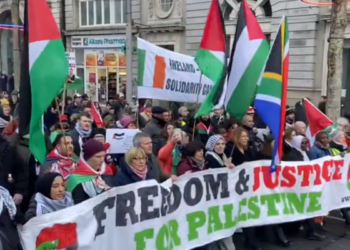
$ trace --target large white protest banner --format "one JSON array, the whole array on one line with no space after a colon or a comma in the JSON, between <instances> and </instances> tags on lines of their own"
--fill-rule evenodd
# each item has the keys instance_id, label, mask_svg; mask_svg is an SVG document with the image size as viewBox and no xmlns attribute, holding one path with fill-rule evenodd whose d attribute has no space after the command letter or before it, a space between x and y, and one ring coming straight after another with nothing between
<instances>
[{"instance_id":1,"label":"large white protest banner","mask_svg":"<svg viewBox=\"0 0 350 250\"><path fill-rule=\"evenodd\" d=\"M325 215L331 210L350 206L350 196L349 185L350 173L349 169L350 155L343 157L328 157L308 162L283 162L272 175L269 171L270 161L258 161L244 164L234 169L223 169L209 170L182 176L171 187L170 191L154 181L145 181L122 187L112 189L88 201L64 210L34 218L20 229L20 236L25 250L61 249L90 250L119 250L187 250L232 235L237 228L279 223Z\"/></svg>"},{"instance_id":2,"label":"large white protest banner","mask_svg":"<svg viewBox=\"0 0 350 250\"><path fill-rule=\"evenodd\" d=\"M171 101L194 103L196 102L201 103L203 102L213 86L213 82L205 76L201 76L198 66L195 62L193 57L167 50L157 46L138 37L138 98L147 98Z\"/></svg>"}]
</instances>

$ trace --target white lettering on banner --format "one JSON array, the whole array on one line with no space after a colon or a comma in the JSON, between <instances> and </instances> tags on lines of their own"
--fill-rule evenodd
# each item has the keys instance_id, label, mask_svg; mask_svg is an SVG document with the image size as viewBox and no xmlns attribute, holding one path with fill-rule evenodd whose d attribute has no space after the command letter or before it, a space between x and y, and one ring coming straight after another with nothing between
<instances>
[{"instance_id":1,"label":"white lettering on banner","mask_svg":"<svg viewBox=\"0 0 350 250\"><path fill-rule=\"evenodd\" d=\"M138 98L148 98L162 100L184 102L195 103L193 102L203 103L213 86L213 82L209 79L201 74L198 67L193 57L173 52L157 46L142 39L138 38L139 64L138 94Z\"/></svg>"},{"instance_id":2,"label":"white lettering on banner","mask_svg":"<svg viewBox=\"0 0 350 250\"><path fill-rule=\"evenodd\" d=\"M71 42L72 48L98 48L117 47L121 47L125 46L126 41L125 37L116 35L112 36L93 36L95 37L89 36L73 37L71 38Z\"/></svg>"},{"instance_id":3,"label":"white lettering on banner","mask_svg":"<svg viewBox=\"0 0 350 250\"><path fill-rule=\"evenodd\" d=\"M231 235L239 228L301 220L326 215L329 211L350 206L349 168L350 154L343 157L328 157L308 162L282 162L275 173L269 174L270 161L258 161L243 164L233 169L213 169L183 176L170 186L164 183L160 185L153 180L139 182L131 185L115 188L85 202L64 210L34 218L21 228L19 228L20 236L25 250L41 250L43 244L56 244L55 250L75 246L79 249L90 250L108 250L112 248L124 250L165 250L169 249L182 250L191 249Z\"/></svg>"}]
</instances>

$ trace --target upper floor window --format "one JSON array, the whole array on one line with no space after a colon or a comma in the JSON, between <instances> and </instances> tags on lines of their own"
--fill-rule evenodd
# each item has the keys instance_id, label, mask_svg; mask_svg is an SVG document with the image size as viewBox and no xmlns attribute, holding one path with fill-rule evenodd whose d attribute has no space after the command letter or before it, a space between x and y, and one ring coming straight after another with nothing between
<instances>
[{"instance_id":1,"label":"upper floor window","mask_svg":"<svg viewBox=\"0 0 350 250\"><path fill-rule=\"evenodd\" d=\"M163 12L168 12L171 8L173 4L173 0L161 0L161 7Z\"/></svg>"},{"instance_id":2,"label":"upper floor window","mask_svg":"<svg viewBox=\"0 0 350 250\"><path fill-rule=\"evenodd\" d=\"M80 25L81 27L96 26L101 26L119 24L124 24L126 21L126 4L127 0L79 0L79 7Z\"/></svg>"}]
</instances>

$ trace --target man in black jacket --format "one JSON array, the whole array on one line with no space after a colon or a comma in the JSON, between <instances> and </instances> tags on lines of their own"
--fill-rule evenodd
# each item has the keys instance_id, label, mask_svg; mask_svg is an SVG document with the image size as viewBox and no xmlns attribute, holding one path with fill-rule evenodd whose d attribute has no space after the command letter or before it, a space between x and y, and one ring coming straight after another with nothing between
<instances>
[{"instance_id":1,"label":"man in black jacket","mask_svg":"<svg viewBox=\"0 0 350 250\"><path fill-rule=\"evenodd\" d=\"M12 195L16 205L19 205L22 201L25 193L28 187L28 172L25 165L23 161L16 150L16 148L10 145L10 144L3 135L0 135L0 185L6 188L10 193Z\"/></svg>"},{"instance_id":2,"label":"man in black jacket","mask_svg":"<svg viewBox=\"0 0 350 250\"><path fill-rule=\"evenodd\" d=\"M82 103L82 98L80 94L78 94L78 93L74 95L74 101L66 107L65 113L69 115L70 116L75 113L80 113L82 108L81 101Z\"/></svg>"}]
</instances>

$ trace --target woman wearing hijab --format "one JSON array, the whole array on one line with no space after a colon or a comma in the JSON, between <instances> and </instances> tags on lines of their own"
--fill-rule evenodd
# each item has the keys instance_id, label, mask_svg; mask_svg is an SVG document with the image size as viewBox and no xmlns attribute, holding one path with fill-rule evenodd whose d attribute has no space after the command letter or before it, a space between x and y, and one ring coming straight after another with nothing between
<instances>
[{"instance_id":1,"label":"woman wearing hijab","mask_svg":"<svg viewBox=\"0 0 350 250\"><path fill-rule=\"evenodd\" d=\"M292 148L290 150L286 155L286 161L309 161L309 158L307 154L308 145L308 141L307 138L301 135L296 135L298 136L294 136L291 141Z\"/></svg>"},{"instance_id":2,"label":"woman wearing hijab","mask_svg":"<svg viewBox=\"0 0 350 250\"><path fill-rule=\"evenodd\" d=\"M18 233L16 226L16 222L22 225L23 219L16 213L18 212L15 204L8 190L1 186L0 187L0 250L22 250Z\"/></svg>"},{"instance_id":3,"label":"woman wearing hijab","mask_svg":"<svg viewBox=\"0 0 350 250\"><path fill-rule=\"evenodd\" d=\"M288 153L284 159L286 161L310 161L307 151L308 145L308 140L304 136L299 135L295 136L294 136L291 142L292 147L293 147ZM316 223L321 224L322 224L323 218L324 217L318 217L314 219L308 219L304 220L307 234L307 238L310 240L323 240L325 236L321 235L316 232ZM316 141L315 144L316 146Z\"/></svg>"},{"instance_id":4,"label":"woman wearing hijab","mask_svg":"<svg viewBox=\"0 0 350 250\"><path fill-rule=\"evenodd\" d=\"M226 154L224 153L225 147L225 140L223 136L219 135L212 135L208 140L208 141L205 147L206 151L205 159L206 159L209 168L225 168L223 167L233 168L235 164L232 164L232 160L231 158L227 158Z\"/></svg>"},{"instance_id":5,"label":"woman wearing hijab","mask_svg":"<svg viewBox=\"0 0 350 250\"><path fill-rule=\"evenodd\" d=\"M226 157L225 152L224 154L225 144L225 139L220 135L214 135L210 137L209 137L208 141L205 147L206 151L205 159L209 168L223 168L227 167L230 168L234 168L234 166L231 162L231 159ZM208 246L208 250L225 249L235 249L235 247L231 236L214 242L209 244Z\"/></svg>"},{"instance_id":6,"label":"woman wearing hijab","mask_svg":"<svg viewBox=\"0 0 350 250\"><path fill-rule=\"evenodd\" d=\"M65 183L63 178L61 174L53 172L44 174L41 178L39 178L36 184L36 192L31 201L28 209L25 215L25 221L28 222L31 218L45 214L50 213L64 209L74 205L73 200L70 194L65 191Z\"/></svg>"},{"instance_id":7,"label":"woman wearing hijab","mask_svg":"<svg viewBox=\"0 0 350 250\"><path fill-rule=\"evenodd\" d=\"M327 132L322 131L318 133L317 133L315 137L315 142L314 144L307 153L310 160L314 160L327 156L331 156L332 154L330 149L328 136Z\"/></svg>"},{"instance_id":8,"label":"woman wearing hijab","mask_svg":"<svg viewBox=\"0 0 350 250\"><path fill-rule=\"evenodd\" d=\"M114 179L114 185L118 187L118 186L122 186L130 184L141 181L146 180L154 179L153 173L147 165L147 156L144 150L140 148L132 148L127 152L125 156L125 160L124 164L121 164L120 169L116 175Z\"/></svg>"}]
</instances>

